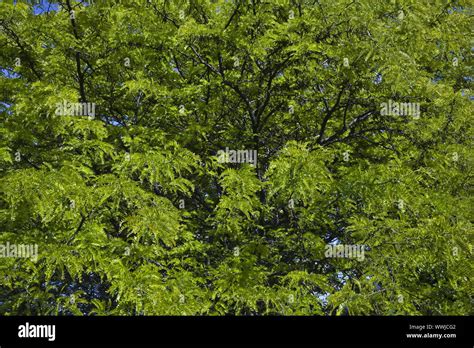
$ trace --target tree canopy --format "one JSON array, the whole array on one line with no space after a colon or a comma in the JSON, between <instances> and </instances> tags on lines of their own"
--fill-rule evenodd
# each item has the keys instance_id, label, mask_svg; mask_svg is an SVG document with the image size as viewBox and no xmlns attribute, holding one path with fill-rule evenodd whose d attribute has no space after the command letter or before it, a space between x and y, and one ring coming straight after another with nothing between
<instances>
[{"instance_id":1,"label":"tree canopy","mask_svg":"<svg viewBox=\"0 0 474 348\"><path fill-rule=\"evenodd\" d=\"M145 0L109 1L54 0L37 2L4 1L0 3L0 245L38 245L38 257L0 257L0 315L462 315L472 314L472 206L472 36L472 3L468 1L389 0L241 0L187 1ZM247 159L255 153L255 164Z\"/></svg>"}]
</instances>

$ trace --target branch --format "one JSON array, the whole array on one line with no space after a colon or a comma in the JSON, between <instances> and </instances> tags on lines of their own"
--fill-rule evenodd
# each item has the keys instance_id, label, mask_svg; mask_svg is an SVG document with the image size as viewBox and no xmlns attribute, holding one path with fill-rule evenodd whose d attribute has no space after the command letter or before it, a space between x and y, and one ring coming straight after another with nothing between
<instances>
[{"instance_id":1,"label":"branch","mask_svg":"<svg viewBox=\"0 0 474 348\"><path fill-rule=\"evenodd\" d=\"M330 137L323 139L319 138L318 144L322 145L326 145L331 143L335 141L338 136L342 134L348 129L350 129L352 133L354 129L358 124L359 124L366 119L372 114L376 111L374 110L370 110L360 115L350 122L348 126L342 128Z\"/></svg>"},{"instance_id":2,"label":"branch","mask_svg":"<svg viewBox=\"0 0 474 348\"><path fill-rule=\"evenodd\" d=\"M34 61L29 52L21 42L20 38L18 36L13 30L8 27L4 25L3 20L0 24L5 30L5 32L7 32L10 34L17 46L26 58L26 59L31 70L38 79L41 80L42 76L42 75L35 67Z\"/></svg>"},{"instance_id":3,"label":"branch","mask_svg":"<svg viewBox=\"0 0 474 348\"><path fill-rule=\"evenodd\" d=\"M81 102L87 102L86 93L85 95L84 76L81 66L81 61L80 52L76 51L75 55L76 67L78 75L79 89L80 94L81 98ZM71 15L71 11L73 11L72 6L71 8L70 0L66 0L66 4L70 19L73 30L73 33L76 40L80 40L77 29L77 24L75 20Z\"/></svg>"},{"instance_id":4,"label":"branch","mask_svg":"<svg viewBox=\"0 0 474 348\"><path fill-rule=\"evenodd\" d=\"M244 102L247 106L247 110L253 122L254 122L254 114L255 114L250 104L250 102L246 96L240 89L239 87L224 78L223 74L220 73L218 69L217 69L202 58L202 57L196 50L193 46L190 46L191 49L201 63L207 67L214 73L222 78L222 82L227 86L234 90Z\"/></svg>"},{"instance_id":5,"label":"branch","mask_svg":"<svg viewBox=\"0 0 474 348\"><path fill-rule=\"evenodd\" d=\"M342 95L343 94L345 90L345 86L344 85L338 94L336 101L332 108L329 110L327 110L327 113L325 117L322 122L318 140L318 143L321 144L327 124L332 115L335 111L339 105ZM328 105L326 102L326 109Z\"/></svg>"}]
</instances>

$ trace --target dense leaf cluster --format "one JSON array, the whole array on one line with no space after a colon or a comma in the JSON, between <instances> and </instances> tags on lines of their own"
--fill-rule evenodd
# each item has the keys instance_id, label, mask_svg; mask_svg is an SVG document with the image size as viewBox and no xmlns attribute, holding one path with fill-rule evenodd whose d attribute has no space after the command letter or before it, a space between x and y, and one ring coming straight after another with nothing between
<instances>
[{"instance_id":1,"label":"dense leaf cluster","mask_svg":"<svg viewBox=\"0 0 474 348\"><path fill-rule=\"evenodd\" d=\"M0 244L38 244L38 259L0 257L0 314L213 315L443 314L472 315L472 105L471 94L472 54L469 32L471 24L469 1L398 0L394 1L309 0L171 1L160 0L94 1L57 0L38 4L0 2ZM258 151L258 164L219 162L215 154L225 149ZM327 257L328 244L363 245L365 258ZM420 117L381 113L382 102L418 103ZM57 112L58 104L65 103L94 103L95 115L65 115Z\"/></svg>"}]
</instances>

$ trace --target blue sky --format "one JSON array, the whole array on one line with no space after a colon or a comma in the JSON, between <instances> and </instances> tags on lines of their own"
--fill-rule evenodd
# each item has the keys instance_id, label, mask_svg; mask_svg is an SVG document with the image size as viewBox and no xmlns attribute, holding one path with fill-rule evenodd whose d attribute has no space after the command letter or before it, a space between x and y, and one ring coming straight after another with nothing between
<instances>
[{"instance_id":1,"label":"blue sky","mask_svg":"<svg viewBox=\"0 0 474 348\"><path fill-rule=\"evenodd\" d=\"M45 12L56 11L59 9L59 5L57 4L52 4L48 2L50 1L44 0L37 0L38 4L34 5L33 8L34 14L40 14Z\"/></svg>"}]
</instances>

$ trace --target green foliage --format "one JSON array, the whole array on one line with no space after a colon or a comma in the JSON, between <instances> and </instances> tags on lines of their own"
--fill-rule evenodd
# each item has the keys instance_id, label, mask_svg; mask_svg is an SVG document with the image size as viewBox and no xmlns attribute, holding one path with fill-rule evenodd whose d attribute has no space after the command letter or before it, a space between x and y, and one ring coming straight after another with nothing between
<instances>
[{"instance_id":1,"label":"green foliage","mask_svg":"<svg viewBox=\"0 0 474 348\"><path fill-rule=\"evenodd\" d=\"M472 191L472 44L468 36L472 3L463 0L443 1L300 0L282 1L185 1L143 0L87 2L69 0L34 6L21 2L0 2L0 245L38 245L38 257L0 257L0 314L5 315L444 315L472 315L473 196ZM217 153L223 149L257 151L257 163L220 163ZM419 104L420 115L383 114L381 105L390 101ZM363 246L363 258L328 256L327 247L334 244ZM58 104L65 102L95 104L94 114L57 113Z\"/></svg>"}]
</instances>

